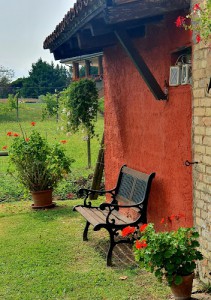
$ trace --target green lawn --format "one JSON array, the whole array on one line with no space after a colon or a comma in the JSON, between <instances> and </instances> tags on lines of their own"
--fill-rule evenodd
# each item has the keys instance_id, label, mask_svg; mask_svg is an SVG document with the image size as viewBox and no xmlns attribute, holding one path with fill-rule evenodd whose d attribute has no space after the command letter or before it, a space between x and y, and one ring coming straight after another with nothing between
<instances>
[{"instance_id":1,"label":"green lawn","mask_svg":"<svg viewBox=\"0 0 211 300\"><path fill-rule=\"evenodd\" d=\"M22 128L28 136L33 129L38 130L44 137L45 135L50 143L59 142L62 140L67 140L67 142L64 146L68 155L76 160L72 165L72 174L69 179L70 184L63 181L59 186L56 192L60 197L65 198L65 194L69 192L73 192L71 184L76 178L85 177L87 178L90 173L93 173L100 145L100 141L102 136L104 123L103 117L99 115L96 124L96 133L100 137L91 139L92 164L92 168L87 170L87 145L84 139L85 134L81 131L76 134L69 133L68 136L65 131L60 128L64 125L60 122L56 123L56 117L42 121L42 104L24 104L25 109L20 109L20 123ZM8 166L8 157L0 157L0 200L13 200L21 198L23 194L23 190L13 178L6 173ZM14 137L7 136L7 132L12 131L12 132L21 133L21 129L19 125L15 120L15 111L4 113L0 111L0 151L2 151L2 147L7 146L9 152L9 149L11 142ZM35 128L30 125L32 121L36 122ZM3 107L4 104L0 103L0 108Z\"/></svg>"},{"instance_id":2,"label":"green lawn","mask_svg":"<svg viewBox=\"0 0 211 300\"><path fill-rule=\"evenodd\" d=\"M84 220L80 217L78 213L72 211L72 207L80 202L77 200L71 201L58 201L58 205L55 209L49 210L35 211L30 208L31 202L20 202L0 204L0 252L1 256L0 263L0 299L5 300L33 300L37 299L44 300L116 300L149 300L168 299L170 292L169 288L163 284L159 284L153 276L140 269L133 263L126 265L120 263L114 267L106 267L105 258L105 254L98 245L107 246L108 235L104 231L94 232L91 227L90 234L90 242L82 242L82 233L84 225Z\"/></svg>"}]
</instances>

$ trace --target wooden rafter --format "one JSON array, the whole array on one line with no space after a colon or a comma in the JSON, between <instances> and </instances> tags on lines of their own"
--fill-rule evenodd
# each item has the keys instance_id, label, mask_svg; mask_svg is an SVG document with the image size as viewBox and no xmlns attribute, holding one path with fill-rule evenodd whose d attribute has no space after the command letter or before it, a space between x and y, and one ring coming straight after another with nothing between
<instances>
[{"instance_id":1,"label":"wooden rafter","mask_svg":"<svg viewBox=\"0 0 211 300\"><path fill-rule=\"evenodd\" d=\"M119 5L107 6L104 11L104 14L106 23L111 25L127 21L141 19L165 14L172 11L183 9L190 9L190 0L153 0L155 1L149 0L143 1L134 1L127 3Z\"/></svg>"},{"instance_id":2,"label":"wooden rafter","mask_svg":"<svg viewBox=\"0 0 211 300\"><path fill-rule=\"evenodd\" d=\"M167 95L165 95L163 91L153 75L142 57L138 51L135 47L132 41L126 31L122 29L115 29L114 32L116 36L121 44L123 48L134 64L136 68L143 78L152 93L157 100L165 100L167 99Z\"/></svg>"}]
</instances>

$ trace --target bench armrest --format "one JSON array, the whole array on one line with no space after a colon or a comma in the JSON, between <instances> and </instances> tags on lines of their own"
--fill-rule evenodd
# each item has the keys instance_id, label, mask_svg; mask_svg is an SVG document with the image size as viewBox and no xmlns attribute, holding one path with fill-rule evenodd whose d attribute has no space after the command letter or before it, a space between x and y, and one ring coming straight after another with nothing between
<instances>
[{"instance_id":1,"label":"bench armrest","mask_svg":"<svg viewBox=\"0 0 211 300\"><path fill-rule=\"evenodd\" d=\"M114 193L116 189L116 188L109 190L95 190L83 188L79 190L77 194L80 197L85 196L84 199L84 206L87 207L91 207L91 201L87 201L90 195L94 194L96 193L100 195L104 195L104 194L108 193L112 195L112 199L113 198L115 197L115 193Z\"/></svg>"},{"instance_id":2,"label":"bench armrest","mask_svg":"<svg viewBox=\"0 0 211 300\"><path fill-rule=\"evenodd\" d=\"M77 193L78 196L80 197L84 195L84 193L87 197L88 196L92 194L96 193L100 195L103 195L107 193L113 194L113 193L115 190L115 188L110 190L94 190L85 188L81 188Z\"/></svg>"},{"instance_id":3,"label":"bench armrest","mask_svg":"<svg viewBox=\"0 0 211 300\"><path fill-rule=\"evenodd\" d=\"M134 207L143 208L143 205L141 204L125 205L116 204L112 203L103 203L99 206L101 210L105 210L108 206L109 209L113 209L111 208L118 210L120 208L132 208Z\"/></svg>"}]
</instances>

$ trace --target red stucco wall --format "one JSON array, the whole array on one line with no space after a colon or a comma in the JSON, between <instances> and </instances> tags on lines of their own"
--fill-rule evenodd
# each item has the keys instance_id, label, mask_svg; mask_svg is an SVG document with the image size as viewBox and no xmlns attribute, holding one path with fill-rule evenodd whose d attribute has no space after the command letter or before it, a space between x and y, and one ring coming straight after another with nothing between
<instances>
[{"instance_id":1,"label":"red stucco wall","mask_svg":"<svg viewBox=\"0 0 211 300\"><path fill-rule=\"evenodd\" d=\"M119 44L118 46L106 49L104 53L105 109L105 165L106 187L111 188L115 185L119 168L122 164L126 164L130 167L145 172L156 172L156 178L152 186L152 190L149 201L148 221L156 223L157 228L161 227L160 218L174 214L185 213L185 218L180 220L179 224L175 220L170 226L174 228L180 225L192 226L192 168L184 166L184 161L192 159L191 152L191 117L192 113L191 100L191 89L189 85L169 88L169 101L158 101L154 99L148 88L133 64ZM190 44L190 37L187 32L177 29L174 24L175 17L166 19L160 26L151 25L147 27L147 37L137 40L136 45L160 85L164 87L164 80L169 78L169 68L171 64L171 52L179 47Z\"/></svg>"}]
</instances>

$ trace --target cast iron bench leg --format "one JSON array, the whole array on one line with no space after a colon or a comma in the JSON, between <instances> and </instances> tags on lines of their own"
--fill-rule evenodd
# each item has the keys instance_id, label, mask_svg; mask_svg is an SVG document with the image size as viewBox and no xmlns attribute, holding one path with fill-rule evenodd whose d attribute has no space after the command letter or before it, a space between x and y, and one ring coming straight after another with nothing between
<instances>
[{"instance_id":1,"label":"cast iron bench leg","mask_svg":"<svg viewBox=\"0 0 211 300\"><path fill-rule=\"evenodd\" d=\"M107 255L107 266L112 266L112 252L115 245L116 244L114 240L114 234L113 232L109 230L110 239L110 243Z\"/></svg>"},{"instance_id":2,"label":"cast iron bench leg","mask_svg":"<svg viewBox=\"0 0 211 300\"><path fill-rule=\"evenodd\" d=\"M83 236L83 241L88 241L88 231L90 224L87 220L86 225L84 229Z\"/></svg>"}]
</instances>

